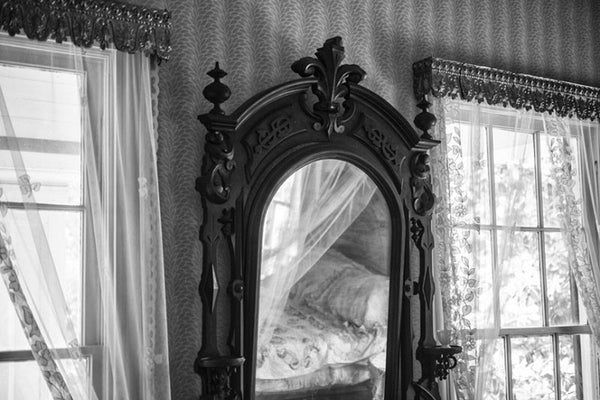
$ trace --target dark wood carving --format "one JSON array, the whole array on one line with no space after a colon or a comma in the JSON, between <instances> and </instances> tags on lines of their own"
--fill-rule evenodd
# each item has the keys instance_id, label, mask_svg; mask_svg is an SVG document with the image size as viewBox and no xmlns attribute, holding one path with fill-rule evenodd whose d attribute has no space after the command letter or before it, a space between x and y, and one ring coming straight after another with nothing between
<instances>
[{"instance_id":1,"label":"dark wood carving","mask_svg":"<svg viewBox=\"0 0 600 400\"><path fill-rule=\"evenodd\" d=\"M413 218L411 218L411 236L420 255L419 281L415 285L415 289L420 301L420 330L421 334L416 355L422 366L422 376L415 384L416 393L424 399L440 399L440 394L435 379L447 379L449 370L455 367L457 361L454 355L462 351L461 346L453 346L445 347L438 345L434 337L434 316L433 303L435 288L433 275L432 256L434 244L433 236L430 228L435 200L431 184L429 156L426 152L418 152L413 155L410 163ZM423 96L418 106L422 111L415 119L415 123L424 133L421 138L426 138L431 143L435 142L428 133L436 121L435 117L427 111L429 104Z\"/></svg>"},{"instance_id":2,"label":"dark wood carving","mask_svg":"<svg viewBox=\"0 0 600 400\"><path fill-rule=\"evenodd\" d=\"M255 154L259 154L265 150L268 150L270 147L289 134L291 130L291 124L289 118L285 116L278 116L270 122L268 129L258 129L256 132L256 144L253 148Z\"/></svg>"},{"instance_id":3,"label":"dark wood carving","mask_svg":"<svg viewBox=\"0 0 600 400\"><path fill-rule=\"evenodd\" d=\"M497 69L431 57L417 62L413 65L415 94L419 100L430 94L437 97L449 96L453 98L459 97L467 101L475 100L479 102L485 101L491 105L497 105L510 106L517 109L533 109L538 112L553 112L562 117L570 117L575 116L580 119L587 119L594 120L600 118L600 88L544 78Z\"/></svg>"},{"instance_id":4,"label":"dark wood carving","mask_svg":"<svg viewBox=\"0 0 600 400\"><path fill-rule=\"evenodd\" d=\"M202 174L196 181L196 190L201 193L205 220L201 229L200 239L204 246L204 265L199 290L203 306L203 326L202 345L195 362L195 370L203 379L203 400L229 399L233 400L241 398L241 391L230 384L230 376L242 366L244 362L241 350L232 345L228 352L221 350L218 335L218 316L215 310L219 301L223 298L225 286L229 288L228 292L238 303L243 296L244 284L240 284L241 274L238 270L229 284L218 281L218 269L228 268L235 271L231 264L223 261L219 258L223 246L231 256L234 252L233 238L235 234L235 207L220 206L230 200L232 175L235 170L235 166L232 134L235 126L224 114L220 106L231 94L229 88L219 81L227 74L216 63L215 68L207 73L215 80L202 91L206 99L214 105L208 114L201 115L199 119L207 128ZM237 316L232 312L232 319Z\"/></svg>"},{"instance_id":5,"label":"dark wood carving","mask_svg":"<svg viewBox=\"0 0 600 400\"><path fill-rule=\"evenodd\" d=\"M400 152L397 146L394 146L389 140L387 135L379 130L375 128L371 128L363 127L370 142L381 154L387 161L395 167L397 167L401 165L403 159L400 155Z\"/></svg>"},{"instance_id":6,"label":"dark wood carving","mask_svg":"<svg viewBox=\"0 0 600 400\"><path fill-rule=\"evenodd\" d=\"M88 48L95 44L104 49L112 44L116 49L131 53L139 51L155 56L160 60L168 60L171 52L170 37L170 12L162 10L138 6L115 0L54 0L50 1L30 0L0 0L0 27L12 36L19 33L25 33L28 38L43 41L53 38L58 44L69 39L74 45Z\"/></svg>"},{"instance_id":7,"label":"dark wood carving","mask_svg":"<svg viewBox=\"0 0 600 400\"><path fill-rule=\"evenodd\" d=\"M413 352L410 310L411 297L404 292L404 281L414 281L423 307L421 331L425 338L419 345L431 345L431 302L433 291L431 276L431 210L433 205L426 151L438 143L430 137L418 134L395 109L378 95L359 85L365 74L357 65L341 65L344 53L340 38L332 38L317 50L316 58L302 58L291 67L304 79L285 83L255 96L229 116L222 111L221 104L229 98L230 90L220 81L227 74L217 65L209 74L213 80L203 93L212 106L212 110L198 117L206 129L205 152L201 173L195 185L201 195L203 215L200 237L203 247L203 267L199 289L203 307L203 336L195 367L203 382L203 399L254 399L260 264L261 227L263 214L271 195L282 179L301 166L319 159L334 158L350 162L362 169L375 181L387 203L392 217L392 235L390 291L385 388L386 399L422 399L434 383L422 379L413 386ZM421 277L410 277L409 252L411 234L420 254ZM348 396L355 388L337 388L331 390L331 396ZM435 371L435 364L420 356L424 371ZM287 398L285 394L277 393L272 398ZM360 393L369 393L369 389L363 386ZM317 98L314 104L309 103L314 94Z\"/></svg>"},{"instance_id":8,"label":"dark wood carving","mask_svg":"<svg viewBox=\"0 0 600 400\"><path fill-rule=\"evenodd\" d=\"M219 105L228 99L231 94L229 88L219 81L227 74L216 63L215 68L207 73L215 80L203 90L203 95L214 105L209 114L199 116L200 121L211 126L206 134L205 155L203 165L202 175L198 180L196 188L200 193L213 203L223 203L229 200L231 175L235 167L234 154L231 133L233 126L218 127L219 117L224 115ZM222 117L222 122L226 124L226 119Z\"/></svg>"},{"instance_id":9,"label":"dark wood carving","mask_svg":"<svg viewBox=\"0 0 600 400\"><path fill-rule=\"evenodd\" d=\"M344 123L354 114L354 104L349 98L349 83L358 84L364 77L366 73L356 65L341 65L344 55L344 50L341 45L341 37L335 37L326 41L322 48L317 49L316 58L306 57L295 62L292 66L293 71L304 77L314 76L318 79L312 86L312 92L317 96L318 100L313 107L314 113L313 117L318 121L313 125L315 130L324 130L329 136L333 132L340 133L344 131Z\"/></svg>"}]
</instances>

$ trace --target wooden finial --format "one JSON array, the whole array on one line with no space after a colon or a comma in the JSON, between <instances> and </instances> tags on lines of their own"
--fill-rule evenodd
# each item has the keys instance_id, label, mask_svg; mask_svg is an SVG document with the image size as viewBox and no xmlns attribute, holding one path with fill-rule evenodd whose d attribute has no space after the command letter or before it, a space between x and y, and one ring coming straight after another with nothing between
<instances>
[{"instance_id":1,"label":"wooden finial","mask_svg":"<svg viewBox=\"0 0 600 400\"><path fill-rule=\"evenodd\" d=\"M204 97L210 102L214 104L213 109L209 112L212 114L224 114L224 112L221 108L220 105L229 99L231 92L229 87L221 82L220 79L226 76L227 74L224 70L220 69L218 61L215 64L215 68L207 73L215 81L206 86L203 92Z\"/></svg>"},{"instance_id":2,"label":"wooden finial","mask_svg":"<svg viewBox=\"0 0 600 400\"><path fill-rule=\"evenodd\" d=\"M434 127L437 121L436 117L431 113L427 111L428 107L432 105L426 99L424 95L422 99L416 106L423 111L417 115L414 120L414 123L416 127L423 131L422 137L428 139L432 139L431 135L428 131Z\"/></svg>"}]
</instances>

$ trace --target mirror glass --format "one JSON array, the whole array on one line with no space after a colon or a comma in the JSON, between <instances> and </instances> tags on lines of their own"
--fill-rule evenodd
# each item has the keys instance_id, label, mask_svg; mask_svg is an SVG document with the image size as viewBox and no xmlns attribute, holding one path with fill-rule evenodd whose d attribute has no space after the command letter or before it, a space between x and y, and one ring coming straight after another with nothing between
<instances>
[{"instance_id":1,"label":"mirror glass","mask_svg":"<svg viewBox=\"0 0 600 400\"><path fill-rule=\"evenodd\" d=\"M375 399L383 398L386 360L389 287L391 220L386 202L376 185L361 169L345 161L329 159L313 162L297 170L279 186L269 204L263 221L260 275L259 312L256 365L256 398Z\"/></svg>"}]
</instances>

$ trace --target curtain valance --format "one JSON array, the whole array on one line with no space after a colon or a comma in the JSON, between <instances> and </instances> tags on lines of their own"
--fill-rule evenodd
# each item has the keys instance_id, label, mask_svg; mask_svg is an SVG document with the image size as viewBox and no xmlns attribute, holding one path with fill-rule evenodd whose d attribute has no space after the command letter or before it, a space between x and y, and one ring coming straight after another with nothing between
<instances>
[{"instance_id":1,"label":"curtain valance","mask_svg":"<svg viewBox=\"0 0 600 400\"><path fill-rule=\"evenodd\" d=\"M49 37L59 43L69 39L77 46L90 47L95 44L103 49L112 45L118 50L133 53L141 51L148 55L156 56L159 60L167 60L171 51L170 38L170 13L166 10L141 7L113 0L0 0L0 28L8 32L11 36L23 32L31 39L46 41Z\"/></svg>"},{"instance_id":2,"label":"curtain valance","mask_svg":"<svg viewBox=\"0 0 600 400\"><path fill-rule=\"evenodd\" d=\"M600 88L561 81L459 62L430 57L413 64L414 80L414 91L417 98L421 99L428 94L438 97L445 97L460 98L467 101L476 100L480 102L485 101L490 105L509 105L516 109L533 109L538 112L554 112L561 117L576 117L580 119L600 120Z\"/></svg>"}]
</instances>

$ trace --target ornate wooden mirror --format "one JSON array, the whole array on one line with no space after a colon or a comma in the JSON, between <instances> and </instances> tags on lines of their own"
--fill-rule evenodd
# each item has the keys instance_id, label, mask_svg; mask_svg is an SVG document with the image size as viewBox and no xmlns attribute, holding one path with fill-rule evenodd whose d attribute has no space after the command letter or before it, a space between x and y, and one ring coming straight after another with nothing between
<instances>
[{"instance_id":1,"label":"ornate wooden mirror","mask_svg":"<svg viewBox=\"0 0 600 400\"><path fill-rule=\"evenodd\" d=\"M203 306L203 338L195 369L203 377L204 398L291 399L396 399L415 398L413 368L414 353L410 312L411 295L421 294L420 348L432 343L430 302L432 291L430 268L430 211L434 203L429 184L426 150L438 143L425 134L420 138L403 117L385 100L359 84L366 73L356 65L341 65L344 53L340 38L332 38L316 51L316 58L305 57L291 66L302 78L255 95L231 115L224 115L219 106L231 95L228 88L219 80L226 75L217 65L209 74L214 80L203 93L214 106L212 111L199 117L207 129L203 170L196 187L202 196L204 219L201 229L204 261L200 290ZM421 281L413 285L409 266L411 246L420 259ZM420 116L422 127L435 122L425 110Z\"/></svg>"}]
</instances>

